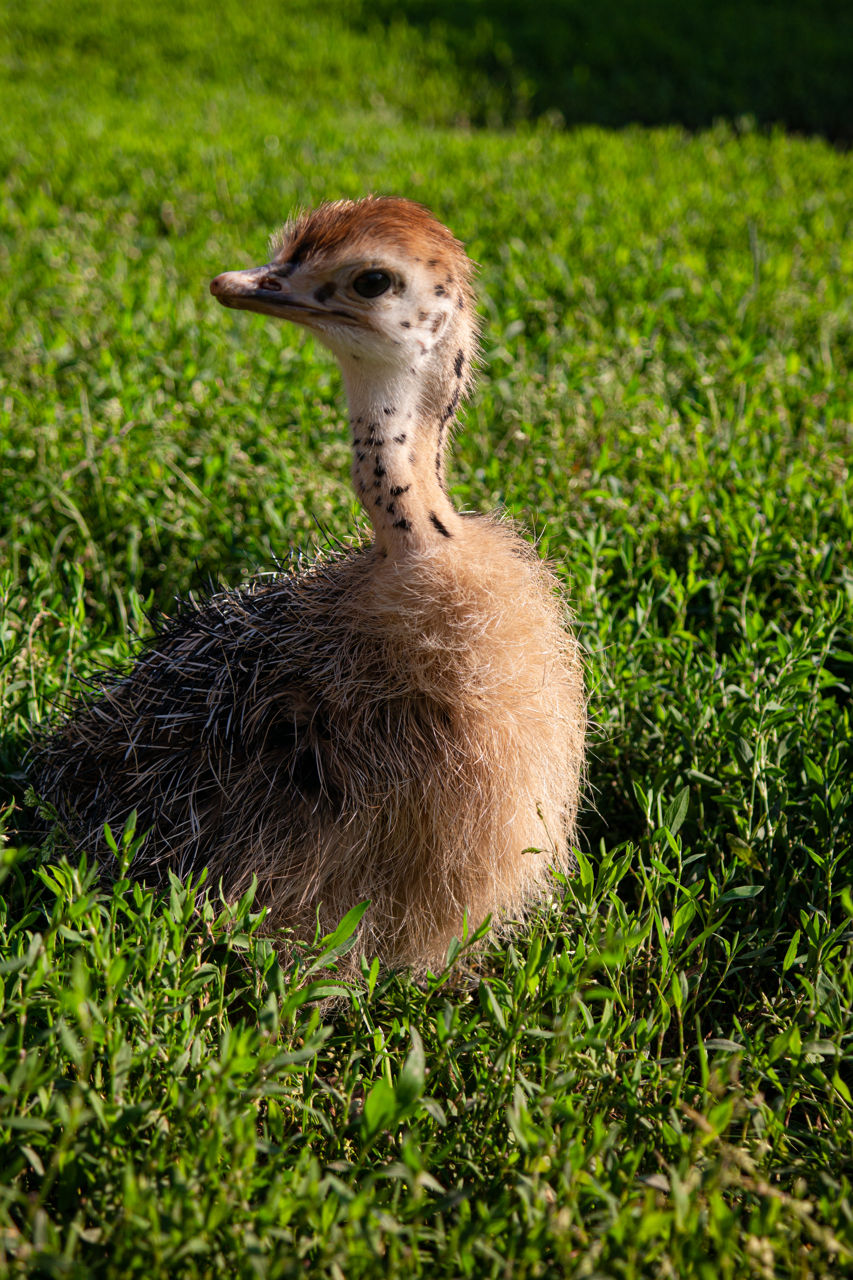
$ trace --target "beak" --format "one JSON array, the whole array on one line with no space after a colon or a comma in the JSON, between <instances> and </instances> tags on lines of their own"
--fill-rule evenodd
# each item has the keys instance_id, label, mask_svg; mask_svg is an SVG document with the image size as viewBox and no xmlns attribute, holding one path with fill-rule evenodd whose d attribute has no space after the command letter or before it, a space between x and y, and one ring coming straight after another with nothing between
<instances>
[{"instance_id":1,"label":"beak","mask_svg":"<svg viewBox=\"0 0 853 1280\"><path fill-rule=\"evenodd\" d=\"M247 270L222 273L212 280L209 287L211 293L223 305L230 308L242 309L305 322L306 314L317 310L293 297L286 281L276 274L274 266L269 264Z\"/></svg>"}]
</instances>

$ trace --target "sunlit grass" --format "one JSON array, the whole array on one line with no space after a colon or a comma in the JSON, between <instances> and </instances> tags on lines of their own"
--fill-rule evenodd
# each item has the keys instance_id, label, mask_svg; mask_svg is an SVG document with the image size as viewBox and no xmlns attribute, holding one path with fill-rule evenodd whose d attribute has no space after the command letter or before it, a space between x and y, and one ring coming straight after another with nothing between
<instances>
[{"instance_id":1,"label":"sunlit grass","mask_svg":"<svg viewBox=\"0 0 853 1280\"><path fill-rule=\"evenodd\" d=\"M447 51L400 28L385 51L334 14L294 5L290 28L227 6L233 39L210 45L210 15L186 5L164 33L152 16L123 38L124 16L76 17L36 3L5 47L0 337L0 680L2 785L18 830L28 730L97 665L126 661L147 614L219 577L229 583L325 535L344 536L355 522L340 379L326 354L293 329L221 311L206 292L211 275L264 258L267 234L298 204L374 190L423 199L465 240L480 265L485 371L456 443L452 482L460 505L505 508L532 530L565 579L588 655L593 727L579 871L513 941L422 986L366 965L363 989L336 993L334 937L283 971L247 900L231 910L177 883L161 898L125 879L103 888L54 834L41 850L13 838L3 854L0 1061L0 1241L14 1273L85 1276L340 1275L838 1276L853 1262L851 874L851 540L851 159L820 142L729 131L478 131L450 127L472 106Z\"/></svg>"}]
</instances>

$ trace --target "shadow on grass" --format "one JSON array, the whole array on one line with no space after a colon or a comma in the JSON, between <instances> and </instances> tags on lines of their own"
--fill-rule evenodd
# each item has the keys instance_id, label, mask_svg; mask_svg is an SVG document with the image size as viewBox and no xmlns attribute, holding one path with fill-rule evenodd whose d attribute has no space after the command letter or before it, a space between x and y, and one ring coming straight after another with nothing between
<instances>
[{"instance_id":1,"label":"shadow on grass","mask_svg":"<svg viewBox=\"0 0 853 1280\"><path fill-rule=\"evenodd\" d=\"M853 7L840 0L709 0L693 7L670 0L606 0L595 6L580 0L541 0L533 7L514 0L353 0L353 17L358 26L404 21L443 43L473 87L481 123L558 111L568 124L595 123L606 126L679 124L694 130L710 125L715 119L751 117L760 125L780 125L791 131L823 135L841 145L853 142Z\"/></svg>"}]
</instances>

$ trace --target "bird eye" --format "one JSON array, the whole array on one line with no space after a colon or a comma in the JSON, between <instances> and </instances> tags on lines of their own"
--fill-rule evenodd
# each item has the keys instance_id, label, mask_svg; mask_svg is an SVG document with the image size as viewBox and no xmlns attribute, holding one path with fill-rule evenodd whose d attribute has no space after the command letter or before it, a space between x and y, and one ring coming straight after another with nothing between
<instances>
[{"instance_id":1,"label":"bird eye","mask_svg":"<svg viewBox=\"0 0 853 1280\"><path fill-rule=\"evenodd\" d=\"M365 298L374 298L384 293L391 287L392 281L391 277L385 270L373 269L362 273L353 280L352 286L356 293Z\"/></svg>"}]
</instances>

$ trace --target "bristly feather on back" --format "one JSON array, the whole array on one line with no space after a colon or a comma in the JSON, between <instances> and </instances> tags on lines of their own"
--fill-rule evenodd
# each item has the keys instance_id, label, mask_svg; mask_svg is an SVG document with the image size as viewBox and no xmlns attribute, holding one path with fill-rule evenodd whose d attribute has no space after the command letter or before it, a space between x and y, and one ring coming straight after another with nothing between
<instances>
[{"instance_id":1,"label":"bristly feather on back","mask_svg":"<svg viewBox=\"0 0 853 1280\"><path fill-rule=\"evenodd\" d=\"M143 650L129 674L105 678L83 708L41 744L36 783L86 845L104 856L103 823L120 824L135 807L140 831L152 828L133 871L150 881L164 880L169 868L183 875L208 867L210 883L236 898L257 874L260 902L269 908L269 925L311 935L318 908L324 929L364 898L372 900L361 941L365 951L416 969L440 965L466 909L472 922L489 915L516 917L548 886L547 866L567 867L575 820L583 741L582 684L576 644L567 633L551 573L508 527L484 518L470 518L472 542L466 557L426 556L406 577L367 547L318 559L308 572L290 573L188 607Z\"/></svg>"}]
</instances>

